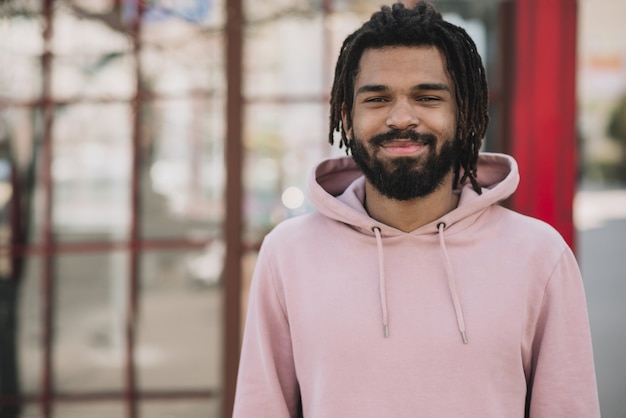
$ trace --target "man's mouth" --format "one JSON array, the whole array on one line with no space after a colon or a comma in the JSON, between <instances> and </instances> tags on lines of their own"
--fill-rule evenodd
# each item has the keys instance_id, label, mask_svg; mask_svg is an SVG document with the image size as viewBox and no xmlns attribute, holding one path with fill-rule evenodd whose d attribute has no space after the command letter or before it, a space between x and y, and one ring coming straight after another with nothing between
<instances>
[{"instance_id":1,"label":"man's mouth","mask_svg":"<svg viewBox=\"0 0 626 418\"><path fill-rule=\"evenodd\" d=\"M393 140L387 141L381 145L381 148L388 154L395 156L407 156L416 154L422 151L428 145L421 141L417 141L401 139L402 140Z\"/></svg>"},{"instance_id":2,"label":"man's mouth","mask_svg":"<svg viewBox=\"0 0 626 418\"><path fill-rule=\"evenodd\" d=\"M425 146L430 144L430 141L426 140L417 140L409 139L400 138L396 139L392 139L384 142L379 145L384 147L393 146L412 146L414 145Z\"/></svg>"},{"instance_id":3,"label":"man's mouth","mask_svg":"<svg viewBox=\"0 0 626 418\"><path fill-rule=\"evenodd\" d=\"M382 134L381 134L371 138L371 144L383 147L396 146L410 146L414 145L425 146L436 143L436 137L431 133L418 133L414 131L405 131L393 130Z\"/></svg>"}]
</instances>

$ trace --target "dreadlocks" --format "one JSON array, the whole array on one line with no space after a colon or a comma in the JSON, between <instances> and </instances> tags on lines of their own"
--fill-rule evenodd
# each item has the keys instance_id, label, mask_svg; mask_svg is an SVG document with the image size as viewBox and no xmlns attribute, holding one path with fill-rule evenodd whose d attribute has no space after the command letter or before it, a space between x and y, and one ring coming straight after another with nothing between
<instances>
[{"instance_id":1,"label":"dreadlocks","mask_svg":"<svg viewBox=\"0 0 626 418\"><path fill-rule=\"evenodd\" d=\"M460 142L461 154L454 167L455 183L463 184L468 178L477 193L481 191L476 179L478 154L488 123L488 90L484 67L475 44L464 29L443 20L441 14L430 4L421 0L414 8L408 9L401 3L396 3L391 7L385 6L378 12L374 13L369 21L345 39L336 65L334 82L331 93L331 100L329 142L333 145L335 132L341 133L340 147L346 146L346 153L350 152L352 145L342 127L342 107L345 107L346 116L350 125L353 104L354 84L361 56L366 49L376 49L391 46L433 46L438 48L446 58L447 69L455 85L455 94L458 110L456 135ZM459 179L462 168L463 176Z\"/></svg>"}]
</instances>

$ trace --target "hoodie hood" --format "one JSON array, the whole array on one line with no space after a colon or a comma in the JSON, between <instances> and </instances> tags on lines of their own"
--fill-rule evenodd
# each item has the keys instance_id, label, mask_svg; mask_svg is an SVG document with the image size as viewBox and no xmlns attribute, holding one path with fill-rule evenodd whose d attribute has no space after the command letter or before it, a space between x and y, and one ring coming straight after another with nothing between
<instances>
[{"instance_id":1,"label":"hoodie hood","mask_svg":"<svg viewBox=\"0 0 626 418\"><path fill-rule=\"evenodd\" d=\"M320 213L332 219L352 226L368 234L373 235L372 228L379 228L383 236L394 236L404 234L404 232L379 222L370 217L363 206L365 178L351 157L345 157L325 160L318 165L309 179L307 191L309 199ZM444 223L446 230L458 229L460 222L477 214L482 210L509 197L516 189L519 182L519 175L516 161L509 155L493 153L480 153L478 161L477 180L482 189L482 194L477 194L468 183L456 191L460 196L459 204L455 209L438 219L411 232L411 234L437 233L437 224Z\"/></svg>"},{"instance_id":2,"label":"hoodie hood","mask_svg":"<svg viewBox=\"0 0 626 418\"><path fill-rule=\"evenodd\" d=\"M383 337L388 338L390 329L387 300L387 280L386 275L383 238L401 235L406 233L370 218L363 205L365 194L365 178L350 156L327 160L318 165L310 179L308 187L309 198L322 215L351 226L362 233L373 236L376 242L378 265L379 292ZM461 302L457 289L455 273L447 249L445 236L462 230L485 209L509 197L515 190L519 181L517 165L513 158L503 154L483 153L478 157L477 180L483 191L479 195L469 184L454 192L460 193L459 206L438 219L408 233L412 235L437 234L442 261L459 332L464 344L469 344Z\"/></svg>"}]
</instances>

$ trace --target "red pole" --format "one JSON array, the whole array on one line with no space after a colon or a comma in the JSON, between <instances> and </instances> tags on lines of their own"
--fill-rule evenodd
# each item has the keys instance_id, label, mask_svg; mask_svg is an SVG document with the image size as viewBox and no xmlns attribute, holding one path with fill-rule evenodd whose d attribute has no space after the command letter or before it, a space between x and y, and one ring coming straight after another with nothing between
<instances>
[{"instance_id":1,"label":"red pole","mask_svg":"<svg viewBox=\"0 0 626 418\"><path fill-rule=\"evenodd\" d=\"M516 0L514 63L513 110L511 122L511 152L519 164L521 180L518 190L513 197L513 207L523 213L542 219L555 227L574 248L575 234L573 220L573 202L577 179L577 146L575 84L576 70L576 21L577 9L576 0Z\"/></svg>"},{"instance_id":2,"label":"red pole","mask_svg":"<svg viewBox=\"0 0 626 418\"><path fill-rule=\"evenodd\" d=\"M226 3L227 11L226 34L226 63L227 85L226 112L227 119L226 134L226 215L224 229L224 235L226 239L226 256L224 270L224 308L223 331L224 363L223 378L224 391L222 417L228 418L232 416L240 349L241 297L241 259L243 247L242 240L242 198L243 194L242 177L242 138L243 114L244 110L242 93L243 49L243 9L242 0L230 0Z\"/></svg>"}]
</instances>

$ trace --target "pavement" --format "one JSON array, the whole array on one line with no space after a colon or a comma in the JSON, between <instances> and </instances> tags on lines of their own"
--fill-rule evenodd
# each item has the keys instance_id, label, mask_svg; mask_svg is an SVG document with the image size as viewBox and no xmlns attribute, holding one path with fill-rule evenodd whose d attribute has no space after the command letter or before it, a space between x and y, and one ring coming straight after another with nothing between
<instances>
[{"instance_id":1,"label":"pavement","mask_svg":"<svg viewBox=\"0 0 626 418\"><path fill-rule=\"evenodd\" d=\"M575 206L575 221L578 233L576 250L584 280L594 348L594 354L601 408L603 418L626 418L626 189L618 189L600 190L581 190L577 195Z\"/></svg>"}]
</instances>

